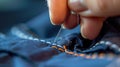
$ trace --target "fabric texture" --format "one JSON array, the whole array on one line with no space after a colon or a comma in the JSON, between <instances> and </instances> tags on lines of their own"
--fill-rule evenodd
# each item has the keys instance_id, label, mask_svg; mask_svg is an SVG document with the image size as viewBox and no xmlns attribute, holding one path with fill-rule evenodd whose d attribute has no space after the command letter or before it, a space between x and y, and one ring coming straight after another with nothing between
<instances>
[{"instance_id":1,"label":"fabric texture","mask_svg":"<svg viewBox=\"0 0 120 67\"><path fill-rule=\"evenodd\" d=\"M106 21L102 30L100 34L96 39L92 41L88 40L85 39L80 36L80 33L76 33L78 32L79 29L77 28L72 31L71 30L69 34L67 30L63 31L61 37L59 37L59 38L55 44L53 44L53 40L55 35L59 29L59 27L55 27L49 24L50 23L48 18L44 19L39 19L41 17L38 17L33 21L38 20L38 19L44 21L43 23L47 23L48 26L44 28L43 27L38 25L39 23L32 22L28 22L25 24L20 24L15 26L11 28L9 32L5 34L0 33L0 67L43 67L115 67L113 66L119 67L119 55L120 51L119 50L120 40L119 18L110 18L107 20ZM48 13L46 12L42 15L44 16L48 16ZM51 30L55 32L52 34ZM41 29L44 29L44 31L41 31ZM66 48L63 47L66 46ZM49 31L48 29L49 26ZM56 29L55 31L53 30Z\"/></svg>"},{"instance_id":2,"label":"fabric texture","mask_svg":"<svg viewBox=\"0 0 120 67\"><path fill-rule=\"evenodd\" d=\"M120 59L119 55L120 51L120 25L120 19L119 17L109 18L105 21L103 29L102 29L100 34L96 39L91 41L86 39L82 38L79 31L80 27L76 27L75 29L69 30L62 30L61 34L57 41L54 44L53 41L54 39L59 30L60 26L55 26L51 25L47 8L47 4L46 4L45 0L41 0L41 3L39 5L35 4L36 8L30 7L29 10L23 11L14 12L6 13L1 13L1 17L5 19L0 19L1 23L3 20L5 23L9 23L11 25L13 20L14 21L13 23L22 22L27 22L22 24L21 23L14 26L6 32L4 33L0 31L0 67L120 67L120 63L119 65ZM32 18L32 20L30 14L35 14L36 17ZM1 27L1 28L5 28L6 24L2 24ZM30 19L30 21L26 20L25 19L25 18ZM6 17L9 17L9 19L7 20L6 21ZM36 16L36 15L40 13L40 15ZM11 23L7 22L11 20ZM43 8L44 6L44 10Z\"/></svg>"}]
</instances>

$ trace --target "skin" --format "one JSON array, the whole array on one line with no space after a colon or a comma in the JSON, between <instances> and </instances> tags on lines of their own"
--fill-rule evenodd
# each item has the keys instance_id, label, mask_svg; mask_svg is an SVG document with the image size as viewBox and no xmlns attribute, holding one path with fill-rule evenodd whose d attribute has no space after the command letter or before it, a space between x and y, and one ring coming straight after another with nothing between
<instances>
[{"instance_id":1,"label":"skin","mask_svg":"<svg viewBox=\"0 0 120 67\"><path fill-rule=\"evenodd\" d=\"M119 16L120 14L120 7L117 6L120 6L120 0L56 0L58 1L52 0L48 0L48 3L50 15L51 20L53 24L58 25L62 24L64 27L65 28L71 29L77 26L78 25L77 16L78 15L72 14L71 15L71 11L73 11L78 14L80 15L80 22L79 20L81 27L81 33L84 38L92 40L96 38L98 35L103 25L103 23L106 19L106 18L114 16Z\"/></svg>"},{"instance_id":2,"label":"skin","mask_svg":"<svg viewBox=\"0 0 120 67\"><path fill-rule=\"evenodd\" d=\"M48 5L49 9L50 13L49 11L50 17L50 18L53 24L56 25L57 22L57 26L58 25L62 23L63 23L66 18L68 13L67 0L57 0L59 1L53 0L48 0ZM57 9L56 7L57 5ZM55 21L56 23L54 23Z\"/></svg>"}]
</instances>

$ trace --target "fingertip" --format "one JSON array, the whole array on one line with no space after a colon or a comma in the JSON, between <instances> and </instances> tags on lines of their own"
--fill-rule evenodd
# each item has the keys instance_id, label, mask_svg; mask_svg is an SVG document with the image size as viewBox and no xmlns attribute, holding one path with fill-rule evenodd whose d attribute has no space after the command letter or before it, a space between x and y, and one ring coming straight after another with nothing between
<instances>
[{"instance_id":1,"label":"fingertip","mask_svg":"<svg viewBox=\"0 0 120 67\"><path fill-rule=\"evenodd\" d=\"M69 29L75 28L78 24L79 25L80 20L79 16L76 15L78 14L70 14L66 20L65 23L63 23L64 28Z\"/></svg>"},{"instance_id":2,"label":"fingertip","mask_svg":"<svg viewBox=\"0 0 120 67\"><path fill-rule=\"evenodd\" d=\"M59 25L64 23L65 19L63 18L58 17L54 16L50 16L50 20L53 25Z\"/></svg>"},{"instance_id":3,"label":"fingertip","mask_svg":"<svg viewBox=\"0 0 120 67\"><path fill-rule=\"evenodd\" d=\"M96 38L99 34L103 25L103 20L104 22L103 18L82 18L81 25L81 34L84 38L92 40Z\"/></svg>"},{"instance_id":4,"label":"fingertip","mask_svg":"<svg viewBox=\"0 0 120 67\"><path fill-rule=\"evenodd\" d=\"M66 18L68 14L67 0L56 0L58 1L54 0L48 0L48 4L49 8L50 19L52 23L52 24L57 25L59 25L63 23Z\"/></svg>"}]
</instances>

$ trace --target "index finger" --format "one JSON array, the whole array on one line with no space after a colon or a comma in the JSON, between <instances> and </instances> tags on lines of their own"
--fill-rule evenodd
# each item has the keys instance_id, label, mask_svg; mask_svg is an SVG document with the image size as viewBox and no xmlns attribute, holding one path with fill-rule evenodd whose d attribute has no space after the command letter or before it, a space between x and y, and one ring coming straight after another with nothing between
<instances>
[{"instance_id":1,"label":"index finger","mask_svg":"<svg viewBox=\"0 0 120 67\"><path fill-rule=\"evenodd\" d=\"M67 17L68 11L67 4L68 0L47 0L48 2L49 11L51 22L56 25L62 24L66 18Z\"/></svg>"}]
</instances>

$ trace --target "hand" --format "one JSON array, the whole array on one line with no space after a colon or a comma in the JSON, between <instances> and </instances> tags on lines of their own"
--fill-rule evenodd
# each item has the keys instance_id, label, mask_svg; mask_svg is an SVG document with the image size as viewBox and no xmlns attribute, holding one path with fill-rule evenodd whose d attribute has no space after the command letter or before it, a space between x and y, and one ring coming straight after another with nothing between
<instances>
[{"instance_id":1,"label":"hand","mask_svg":"<svg viewBox=\"0 0 120 67\"><path fill-rule=\"evenodd\" d=\"M78 14L80 15L80 21L81 29L81 33L83 37L91 40L96 38L98 35L103 25L103 21L104 22L106 18L113 16L117 16L120 15L120 0L48 0L48 4L49 8L50 16L52 23L56 25L63 24L64 27L70 29L71 29L77 26L78 22L77 21L77 15L75 14L71 14L71 11L73 11Z\"/></svg>"}]
</instances>

